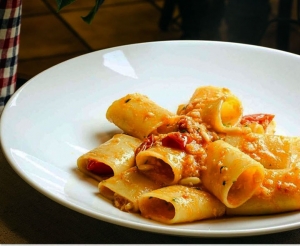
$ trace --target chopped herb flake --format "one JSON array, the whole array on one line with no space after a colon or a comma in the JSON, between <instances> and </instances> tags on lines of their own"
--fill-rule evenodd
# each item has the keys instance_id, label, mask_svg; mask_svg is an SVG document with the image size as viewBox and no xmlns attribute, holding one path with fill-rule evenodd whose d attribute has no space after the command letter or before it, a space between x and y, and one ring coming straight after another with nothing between
<instances>
[{"instance_id":1,"label":"chopped herb flake","mask_svg":"<svg viewBox=\"0 0 300 246\"><path fill-rule=\"evenodd\" d=\"M178 202L178 198L173 198L172 201L174 202Z\"/></svg>"},{"instance_id":2,"label":"chopped herb flake","mask_svg":"<svg viewBox=\"0 0 300 246\"><path fill-rule=\"evenodd\" d=\"M231 124L229 123L224 123L222 124L226 127L231 127Z\"/></svg>"},{"instance_id":3,"label":"chopped herb flake","mask_svg":"<svg viewBox=\"0 0 300 246\"><path fill-rule=\"evenodd\" d=\"M180 131L179 129L180 133L187 133L188 132L187 129L180 129Z\"/></svg>"},{"instance_id":4,"label":"chopped herb flake","mask_svg":"<svg viewBox=\"0 0 300 246\"><path fill-rule=\"evenodd\" d=\"M220 169L220 173L222 173L222 171L225 167L225 169L228 167L224 166L221 166Z\"/></svg>"}]
</instances>

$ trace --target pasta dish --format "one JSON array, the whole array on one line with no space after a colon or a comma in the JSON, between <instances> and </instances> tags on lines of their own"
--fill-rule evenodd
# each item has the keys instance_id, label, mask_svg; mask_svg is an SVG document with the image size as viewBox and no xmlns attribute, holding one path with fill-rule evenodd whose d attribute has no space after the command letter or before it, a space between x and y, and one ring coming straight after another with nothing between
<instances>
[{"instance_id":1,"label":"pasta dish","mask_svg":"<svg viewBox=\"0 0 300 246\"><path fill-rule=\"evenodd\" d=\"M264 113L244 115L242 101L227 88L211 86L202 86L197 88L185 104L178 104L177 112L171 112L157 104L145 95L137 93L129 94L112 102L106 113L106 119L123 131L114 135L112 138L79 157L77 161L78 169L99 182L98 189L101 195L112 202L115 207L125 212L137 213L146 218L167 224L184 223L227 216L258 215L281 213L300 209L300 138L277 135L274 114Z\"/></svg>"}]
</instances>

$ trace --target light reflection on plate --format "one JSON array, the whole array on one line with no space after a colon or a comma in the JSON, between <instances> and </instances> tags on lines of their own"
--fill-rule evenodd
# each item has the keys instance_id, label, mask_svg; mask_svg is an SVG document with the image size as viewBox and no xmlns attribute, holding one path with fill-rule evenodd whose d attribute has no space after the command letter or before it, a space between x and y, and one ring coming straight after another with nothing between
<instances>
[{"instance_id":1,"label":"light reflection on plate","mask_svg":"<svg viewBox=\"0 0 300 246\"><path fill-rule=\"evenodd\" d=\"M178 104L186 102L197 86L210 85L227 87L242 100L246 113L272 113L276 115L277 133L292 136L300 135L300 99L299 95L300 87L300 57L289 53L253 46L221 42L191 41L169 41L129 45L90 53L57 65L34 77L16 92L6 106L1 118L1 143L6 157L16 172L28 183L46 196L63 205L79 212L98 219L127 227L148 231L167 234L201 237L228 237L264 234L300 228L300 213L296 212L267 216L226 218L172 226L160 224L143 218L137 215L122 212L112 206L109 201L100 198L97 192L97 182L78 172L76 168L76 161L79 156L103 142L120 130L106 120L105 115L106 110L113 101L129 93L138 92L145 94L160 105L172 111L176 110Z\"/></svg>"}]
</instances>

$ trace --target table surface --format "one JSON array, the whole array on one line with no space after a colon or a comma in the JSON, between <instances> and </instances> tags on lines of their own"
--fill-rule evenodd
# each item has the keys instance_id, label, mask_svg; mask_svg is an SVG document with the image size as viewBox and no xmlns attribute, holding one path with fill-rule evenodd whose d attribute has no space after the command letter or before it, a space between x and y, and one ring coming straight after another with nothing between
<instances>
[{"instance_id":1,"label":"table surface","mask_svg":"<svg viewBox=\"0 0 300 246\"><path fill-rule=\"evenodd\" d=\"M55 202L41 194L30 186L17 175L6 160L1 150L0 152L0 243L13 244L52 244L56 243L81 244L100 244L104 243L125 244L143 243L160 244L164 243L171 244L185 244L197 243L201 244L240 243L258 243L269 244L274 243L279 244L296 243L300 243L300 229L280 233L265 235L246 237L219 238L197 238L165 235L135 230L119 226L94 219L69 209Z\"/></svg>"}]
</instances>

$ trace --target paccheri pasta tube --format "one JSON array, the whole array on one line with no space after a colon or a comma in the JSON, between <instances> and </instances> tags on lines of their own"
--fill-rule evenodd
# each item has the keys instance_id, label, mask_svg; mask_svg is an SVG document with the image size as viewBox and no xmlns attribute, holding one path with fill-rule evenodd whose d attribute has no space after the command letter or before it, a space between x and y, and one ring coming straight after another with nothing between
<instances>
[{"instance_id":1,"label":"paccheri pasta tube","mask_svg":"<svg viewBox=\"0 0 300 246\"><path fill-rule=\"evenodd\" d=\"M180 106L178 110L178 114L184 114L190 116L199 122L204 123L215 131L220 133L235 132L240 132L244 131L249 130L242 127L238 127L243 114L243 109L241 101L234 95L233 95L229 89L225 88L210 86L204 86L196 89L189 102L185 107Z\"/></svg>"},{"instance_id":2,"label":"paccheri pasta tube","mask_svg":"<svg viewBox=\"0 0 300 246\"><path fill-rule=\"evenodd\" d=\"M128 134L138 138L143 139L147 137L152 133L165 133L174 130L173 127L177 119L176 115L161 107L147 97L138 93L129 94L124 97L114 101L108 109L106 114L106 118Z\"/></svg>"},{"instance_id":3,"label":"paccheri pasta tube","mask_svg":"<svg viewBox=\"0 0 300 246\"><path fill-rule=\"evenodd\" d=\"M263 180L264 176L264 168L262 165L245 154L238 149L221 140L218 140L208 145L207 149L206 168L208 169L201 172L201 179L204 186L221 201L228 207L232 208L240 206L249 199L259 187Z\"/></svg>"},{"instance_id":4,"label":"paccheri pasta tube","mask_svg":"<svg viewBox=\"0 0 300 246\"><path fill-rule=\"evenodd\" d=\"M209 193L205 191L197 190L197 189L180 185L174 185L172 186L165 187L143 194L139 199L139 205L142 216L151 219L168 224L173 224L177 223L190 222L204 219L220 217L225 213L225 206L219 200Z\"/></svg>"},{"instance_id":5,"label":"paccheri pasta tube","mask_svg":"<svg viewBox=\"0 0 300 246\"><path fill-rule=\"evenodd\" d=\"M185 161L186 153L183 151L162 146L155 146L149 149L139 152L136 157L136 164L139 170L151 179L166 185L170 185L175 184L181 179Z\"/></svg>"},{"instance_id":6,"label":"paccheri pasta tube","mask_svg":"<svg viewBox=\"0 0 300 246\"><path fill-rule=\"evenodd\" d=\"M127 212L139 212L138 199L142 194L152 191L152 190L160 188L160 185L153 181L147 178L142 174L138 170L136 167L133 167L121 173L103 181L99 183L98 187L101 194L107 198L113 201L114 205L121 210Z\"/></svg>"},{"instance_id":7,"label":"paccheri pasta tube","mask_svg":"<svg viewBox=\"0 0 300 246\"><path fill-rule=\"evenodd\" d=\"M265 177L261 186L250 199L240 206L236 208L227 208L227 215L258 215L279 213L297 210L300 210L300 170L299 166L295 166L287 169L273 170L269 169L265 169Z\"/></svg>"},{"instance_id":8,"label":"paccheri pasta tube","mask_svg":"<svg viewBox=\"0 0 300 246\"><path fill-rule=\"evenodd\" d=\"M291 150L292 138L278 135L257 134L253 133L250 133L245 135L236 135L234 136L228 135L223 139L229 144L238 148L244 153L248 155L253 159L261 163L265 168L270 169L284 169L289 167L291 162Z\"/></svg>"},{"instance_id":9,"label":"paccheri pasta tube","mask_svg":"<svg viewBox=\"0 0 300 246\"><path fill-rule=\"evenodd\" d=\"M290 153L290 168L295 166L299 166L300 164L300 137L291 137L291 145L289 155Z\"/></svg>"},{"instance_id":10,"label":"paccheri pasta tube","mask_svg":"<svg viewBox=\"0 0 300 246\"><path fill-rule=\"evenodd\" d=\"M99 181L100 181L114 175L116 175L129 168L135 165L135 152L136 148L140 145L142 141L134 137L124 134L116 134L111 139L92 150L79 157L77 161L77 165L79 170L88 175Z\"/></svg>"}]
</instances>

